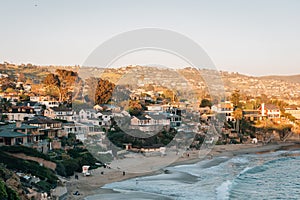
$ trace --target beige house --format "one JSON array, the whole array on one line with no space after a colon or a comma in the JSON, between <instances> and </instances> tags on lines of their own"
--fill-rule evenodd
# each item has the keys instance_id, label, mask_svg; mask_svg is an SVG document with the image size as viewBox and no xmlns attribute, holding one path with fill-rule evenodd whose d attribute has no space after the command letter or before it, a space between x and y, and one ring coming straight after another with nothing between
<instances>
[{"instance_id":1,"label":"beige house","mask_svg":"<svg viewBox=\"0 0 300 200\"><path fill-rule=\"evenodd\" d=\"M262 103L259 109L258 110L260 111L260 115L263 117L265 117L269 119L279 119L280 117L280 108L277 106L273 104L268 104Z\"/></svg>"},{"instance_id":2,"label":"beige house","mask_svg":"<svg viewBox=\"0 0 300 200\"><path fill-rule=\"evenodd\" d=\"M51 107L53 108L49 108L44 111L44 116L54 119L57 119L69 121L73 121L74 118L73 117L74 112L73 112L72 108L58 107Z\"/></svg>"}]
</instances>

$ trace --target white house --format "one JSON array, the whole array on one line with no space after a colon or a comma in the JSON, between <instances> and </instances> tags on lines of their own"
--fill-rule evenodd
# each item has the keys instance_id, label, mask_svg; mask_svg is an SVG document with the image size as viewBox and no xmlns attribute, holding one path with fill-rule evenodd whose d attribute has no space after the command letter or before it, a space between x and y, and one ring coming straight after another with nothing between
<instances>
[{"instance_id":1,"label":"white house","mask_svg":"<svg viewBox=\"0 0 300 200\"><path fill-rule=\"evenodd\" d=\"M163 110L163 109L162 105L156 104L158 105L151 105L147 106L147 110L151 112L162 112Z\"/></svg>"},{"instance_id":2,"label":"white house","mask_svg":"<svg viewBox=\"0 0 300 200\"><path fill-rule=\"evenodd\" d=\"M92 132L94 132L94 126L93 124L81 123L76 122L74 123L67 123L63 124L63 125L62 129L67 136L70 133L74 133L76 135L76 139L78 139L82 140L82 141L86 139L88 134Z\"/></svg>"},{"instance_id":3,"label":"white house","mask_svg":"<svg viewBox=\"0 0 300 200\"><path fill-rule=\"evenodd\" d=\"M112 113L108 112L101 112L103 113L99 113L99 117L98 117L100 121L102 126L110 126L112 121L113 117Z\"/></svg>"},{"instance_id":4,"label":"white house","mask_svg":"<svg viewBox=\"0 0 300 200\"><path fill-rule=\"evenodd\" d=\"M280 108L277 106L273 104L268 104L262 103L259 109L260 113L262 117L266 117L270 119L279 119L280 117Z\"/></svg>"},{"instance_id":5,"label":"white house","mask_svg":"<svg viewBox=\"0 0 300 200\"><path fill-rule=\"evenodd\" d=\"M59 119L69 121L73 121L74 117L73 119L74 110L73 112L72 108L60 107L51 107L53 108L49 108L44 111L44 116L54 119Z\"/></svg>"},{"instance_id":6,"label":"white house","mask_svg":"<svg viewBox=\"0 0 300 200\"><path fill-rule=\"evenodd\" d=\"M149 114L149 113L144 116L133 116L131 119L131 128L136 129L138 129L142 131L152 131L161 129L164 126L170 126L170 119L166 117L166 115L160 113L158 114Z\"/></svg>"},{"instance_id":7,"label":"white house","mask_svg":"<svg viewBox=\"0 0 300 200\"><path fill-rule=\"evenodd\" d=\"M82 121L88 120L90 119L99 117L100 115L96 110L92 109L81 109L79 112L79 120L84 120Z\"/></svg>"},{"instance_id":8,"label":"white house","mask_svg":"<svg viewBox=\"0 0 300 200\"><path fill-rule=\"evenodd\" d=\"M46 108L48 108L59 107L60 103L59 101L53 101L55 100L51 101L45 100L47 101L41 100L43 101L39 101L39 103L46 106Z\"/></svg>"},{"instance_id":9,"label":"white house","mask_svg":"<svg viewBox=\"0 0 300 200\"><path fill-rule=\"evenodd\" d=\"M232 113L233 113L233 104L231 102L227 101L223 102L222 102L216 105L213 105L211 108L212 111L216 113L223 114L225 114L226 118L226 121L235 121L235 120Z\"/></svg>"},{"instance_id":10,"label":"white house","mask_svg":"<svg viewBox=\"0 0 300 200\"><path fill-rule=\"evenodd\" d=\"M8 120L13 121L24 121L26 117L27 118L31 118L36 114L34 110L34 108L26 106L13 106L7 110L9 111L5 113L3 113L3 115L7 115Z\"/></svg>"}]
</instances>

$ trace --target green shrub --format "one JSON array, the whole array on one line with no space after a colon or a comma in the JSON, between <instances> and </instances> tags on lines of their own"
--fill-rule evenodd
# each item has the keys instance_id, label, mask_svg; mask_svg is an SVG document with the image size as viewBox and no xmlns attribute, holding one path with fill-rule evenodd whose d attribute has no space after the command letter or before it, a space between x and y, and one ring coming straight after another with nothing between
<instances>
[{"instance_id":1,"label":"green shrub","mask_svg":"<svg viewBox=\"0 0 300 200\"><path fill-rule=\"evenodd\" d=\"M80 171L81 169L79 165L77 160L73 159L68 159L70 160L65 160L62 162L65 168L65 172L66 176L73 176L75 171Z\"/></svg>"},{"instance_id":2,"label":"green shrub","mask_svg":"<svg viewBox=\"0 0 300 200\"><path fill-rule=\"evenodd\" d=\"M56 171L58 175L66 177L64 176L66 176L65 167L63 163L59 162L55 163L57 164L56 167L55 171Z\"/></svg>"},{"instance_id":3,"label":"green shrub","mask_svg":"<svg viewBox=\"0 0 300 200\"><path fill-rule=\"evenodd\" d=\"M0 199L3 200L18 200L20 199L17 193L12 189L6 185L5 184L0 178Z\"/></svg>"},{"instance_id":4,"label":"green shrub","mask_svg":"<svg viewBox=\"0 0 300 200\"><path fill-rule=\"evenodd\" d=\"M19 196L18 195L15 190L11 189L10 187L6 186L7 195L8 195L7 199L10 200L20 200Z\"/></svg>"},{"instance_id":5,"label":"green shrub","mask_svg":"<svg viewBox=\"0 0 300 200\"><path fill-rule=\"evenodd\" d=\"M57 184L58 179L54 172L52 170L42 166L38 163L34 161L29 161L13 157L5 153L0 151L0 162L6 165L7 168L10 169L24 172L25 173L29 173L40 178L40 179L45 180L50 184L54 186Z\"/></svg>"},{"instance_id":6,"label":"green shrub","mask_svg":"<svg viewBox=\"0 0 300 200\"><path fill-rule=\"evenodd\" d=\"M8 197L8 195L6 191L6 186L4 182L0 179L0 194L1 200L3 199L7 199Z\"/></svg>"},{"instance_id":7,"label":"green shrub","mask_svg":"<svg viewBox=\"0 0 300 200\"><path fill-rule=\"evenodd\" d=\"M49 183L45 181L40 181L37 183L33 185L38 188L38 190L42 192L44 191L48 192L52 189L52 185Z\"/></svg>"},{"instance_id":8,"label":"green shrub","mask_svg":"<svg viewBox=\"0 0 300 200\"><path fill-rule=\"evenodd\" d=\"M28 156L31 156L41 158L49 161L51 160L49 156L44 154L40 152L35 149L23 146L2 146L1 148L0 146L0 150L11 153L23 153Z\"/></svg>"}]
</instances>

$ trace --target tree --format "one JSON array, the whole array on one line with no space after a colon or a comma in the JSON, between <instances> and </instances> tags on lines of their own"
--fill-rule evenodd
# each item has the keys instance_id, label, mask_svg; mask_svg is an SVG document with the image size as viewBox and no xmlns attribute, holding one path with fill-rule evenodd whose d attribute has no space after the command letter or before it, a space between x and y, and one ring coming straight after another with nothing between
<instances>
[{"instance_id":1,"label":"tree","mask_svg":"<svg viewBox=\"0 0 300 200\"><path fill-rule=\"evenodd\" d=\"M56 91L54 90L58 90L58 94L59 101L66 101L71 99L71 95L76 79L77 81L78 76L77 72L70 71L61 69L57 69L56 72L56 74L49 74L44 78L43 82L45 86L48 90L48 93L54 96L58 96L56 95L54 95Z\"/></svg>"},{"instance_id":2,"label":"tree","mask_svg":"<svg viewBox=\"0 0 300 200\"><path fill-rule=\"evenodd\" d=\"M58 75L60 82L60 88L59 86L60 92L60 101L63 101L70 100L72 95L73 87L78 77L78 73L73 71L65 70L61 69L57 69L56 72Z\"/></svg>"},{"instance_id":3,"label":"tree","mask_svg":"<svg viewBox=\"0 0 300 200\"><path fill-rule=\"evenodd\" d=\"M5 199L8 198L8 195L6 191L6 187L4 182L0 179L0 195L1 199Z\"/></svg>"},{"instance_id":4,"label":"tree","mask_svg":"<svg viewBox=\"0 0 300 200\"><path fill-rule=\"evenodd\" d=\"M52 74L48 74L44 79L43 82L46 86L50 86L59 87L60 85L60 81L58 76L54 74L50 73Z\"/></svg>"},{"instance_id":5,"label":"tree","mask_svg":"<svg viewBox=\"0 0 300 200\"><path fill-rule=\"evenodd\" d=\"M206 99L202 99L199 107L210 107L211 109L212 103L210 100Z\"/></svg>"},{"instance_id":6,"label":"tree","mask_svg":"<svg viewBox=\"0 0 300 200\"><path fill-rule=\"evenodd\" d=\"M154 87L152 84L148 84L144 86L145 90L148 91L154 91L155 88Z\"/></svg>"},{"instance_id":7,"label":"tree","mask_svg":"<svg viewBox=\"0 0 300 200\"><path fill-rule=\"evenodd\" d=\"M68 178L68 176L72 176L74 175L74 171L80 170L80 167L77 160L73 159L67 159L69 160L65 160L61 163L64 165L65 170L65 174Z\"/></svg>"},{"instance_id":8,"label":"tree","mask_svg":"<svg viewBox=\"0 0 300 200\"><path fill-rule=\"evenodd\" d=\"M108 103L111 99L115 86L115 84L107 80L99 79L96 89L95 94L95 104L104 104Z\"/></svg>"},{"instance_id":9,"label":"tree","mask_svg":"<svg viewBox=\"0 0 300 200\"><path fill-rule=\"evenodd\" d=\"M22 94L19 96L20 101L30 101L30 96Z\"/></svg>"},{"instance_id":10,"label":"tree","mask_svg":"<svg viewBox=\"0 0 300 200\"><path fill-rule=\"evenodd\" d=\"M262 94L260 95L262 103L267 103L269 99L267 95L266 94Z\"/></svg>"},{"instance_id":11,"label":"tree","mask_svg":"<svg viewBox=\"0 0 300 200\"><path fill-rule=\"evenodd\" d=\"M16 87L16 85L15 80L11 79L12 78L4 77L6 78L1 78L0 80L1 90L4 91L8 88L12 88L15 89Z\"/></svg>"},{"instance_id":12,"label":"tree","mask_svg":"<svg viewBox=\"0 0 300 200\"><path fill-rule=\"evenodd\" d=\"M12 106L12 104L10 100L7 100L7 98L2 98L0 102L0 107L2 108L2 112L4 112L8 111L8 108Z\"/></svg>"},{"instance_id":13,"label":"tree","mask_svg":"<svg viewBox=\"0 0 300 200\"><path fill-rule=\"evenodd\" d=\"M135 101L130 101L127 109L130 115L137 116L142 114L143 110L143 108L141 104L139 103L141 102Z\"/></svg>"},{"instance_id":14,"label":"tree","mask_svg":"<svg viewBox=\"0 0 300 200\"><path fill-rule=\"evenodd\" d=\"M1 118L0 121L2 121L2 122L6 120L8 120L8 115L4 115L2 114L0 118Z\"/></svg>"},{"instance_id":15,"label":"tree","mask_svg":"<svg viewBox=\"0 0 300 200\"><path fill-rule=\"evenodd\" d=\"M239 128L239 123L240 121L243 117L243 112L241 108L236 108L238 109L235 109L233 113L233 117L235 118L236 122L236 131L239 132L240 131Z\"/></svg>"},{"instance_id":16,"label":"tree","mask_svg":"<svg viewBox=\"0 0 300 200\"><path fill-rule=\"evenodd\" d=\"M18 77L18 82L24 82L25 84L26 80L26 75L25 77L24 73L20 73Z\"/></svg>"},{"instance_id":17,"label":"tree","mask_svg":"<svg viewBox=\"0 0 300 200\"><path fill-rule=\"evenodd\" d=\"M176 96L175 92L169 89L165 89L163 92L163 97L169 101L170 102L176 101L177 100L177 96Z\"/></svg>"},{"instance_id":18,"label":"tree","mask_svg":"<svg viewBox=\"0 0 300 200\"><path fill-rule=\"evenodd\" d=\"M18 195L15 190L14 190L11 188L7 186L6 189L8 197L8 200L20 200L19 196Z\"/></svg>"},{"instance_id":19,"label":"tree","mask_svg":"<svg viewBox=\"0 0 300 200\"><path fill-rule=\"evenodd\" d=\"M99 81L99 79L94 77L90 77L90 78L86 80L86 84L88 87L87 93L87 97L88 101L92 103L94 106L95 102L95 92L97 91L95 91L98 85Z\"/></svg>"},{"instance_id":20,"label":"tree","mask_svg":"<svg viewBox=\"0 0 300 200\"><path fill-rule=\"evenodd\" d=\"M232 102L234 108L240 108L242 107L240 103L240 99L241 95L240 94L240 90L233 90L235 91L231 94L230 99L231 103Z\"/></svg>"},{"instance_id":21,"label":"tree","mask_svg":"<svg viewBox=\"0 0 300 200\"><path fill-rule=\"evenodd\" d=\"M12 93L16 92L16 90L12 88L10 88L10 87L6 89L5 92L6 93Z\"/></svg>"},{"instance_id":22,"label":"tree","mask_svg":"<svg viewBox=\"0 0 300 200\"><path fill-rule=\"evenodd\" d=\"M59 93L60 81L58 76L54 74L50 73L52 74L49 74L44 78L43 83L46 90L46 93L51 96L59 98Z\"/></svg>"}]
</instances>

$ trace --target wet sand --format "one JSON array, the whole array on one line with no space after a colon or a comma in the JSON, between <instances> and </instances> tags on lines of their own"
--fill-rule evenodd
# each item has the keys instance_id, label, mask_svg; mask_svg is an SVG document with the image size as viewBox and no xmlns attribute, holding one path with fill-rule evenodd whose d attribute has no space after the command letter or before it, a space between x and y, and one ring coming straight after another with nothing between
<instances>
[{"instance_id":1,"label":"wet sand","mask_svg":"<svg viewBox=\"0 0 300 200\"><path fill-rule=\"evenodd\" d=\"M116 182L137 177L146 176L163 173L164 171L162 166L162 169L148 170L144 170L145 166L141 165L145 162L139 158L125 158L121 162L117 162L119 168L110 168L110 169L101 167L92 171L92 175L87 177L83 176L82 174L78 173L79 179L77 180L73 177L68 180L66 184L69 194L67 199L84 199L84 197L97 194L112 194L118 192L108 189L100 188L109 183ZM300 149L300 145L295 143L276 143L274 144L263 145L261 144L242 144L220 145L216 145L207 155L199 153L199 151L190 151L183 155L177 160L173 162L168 166L171 166L189 164L193 164L203 159L210 159L213 157L232 157L237 155L246 154L264 153L281 150L294 149ZM138 173L129 172L125 171L125 175L123 175L123 171L128 167L128 162L135 163L130 165L135 167L132 171L136 170ZM151 161L153 165L158 165L162 163L155 163L155 159L151 158L147 163L150 165ZM80 195L78 196L73 195L74 191L79 191ZM163 159L157 159L158 161ZM128 194L129 196L134 194ZM187 153L189 154L187 157Z\"/></svg>"}]
</instances>

